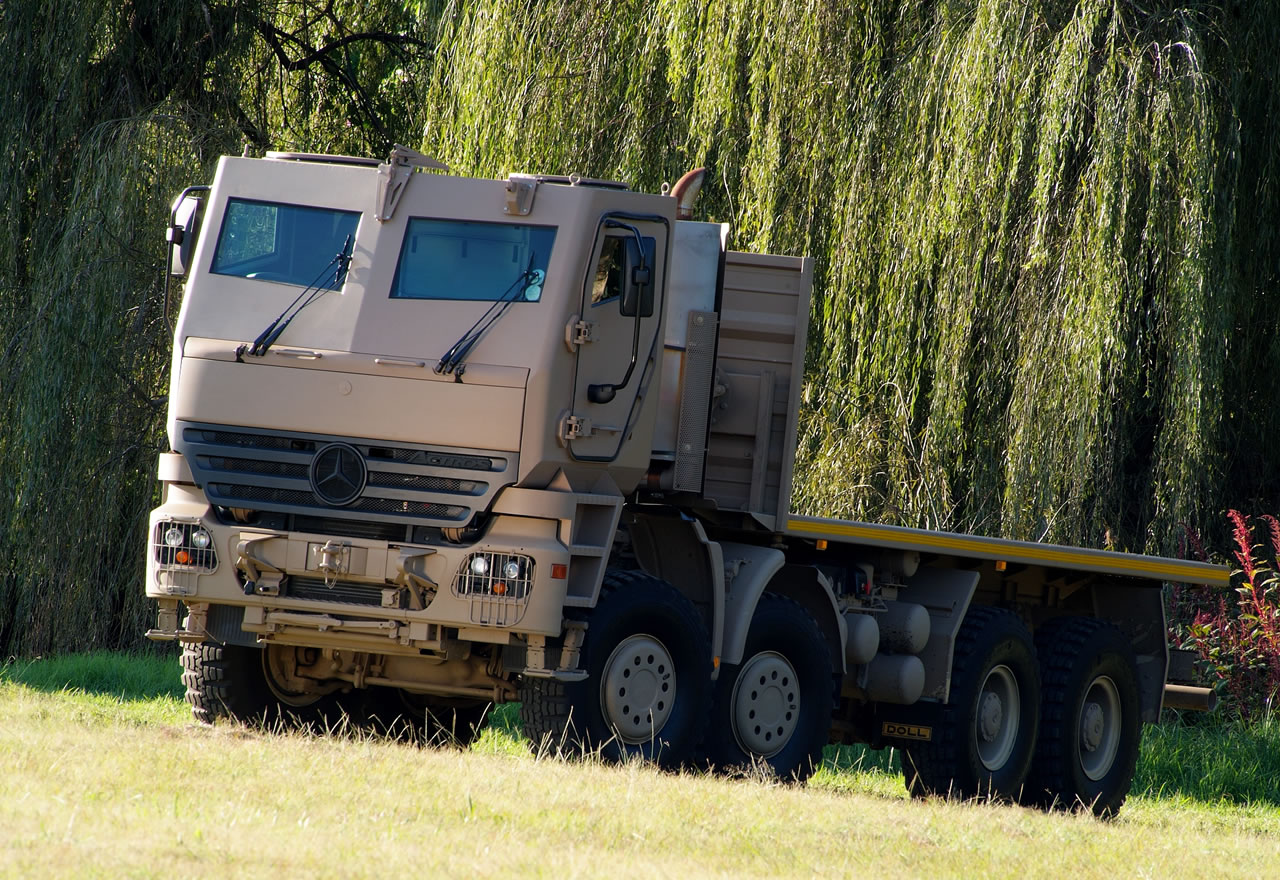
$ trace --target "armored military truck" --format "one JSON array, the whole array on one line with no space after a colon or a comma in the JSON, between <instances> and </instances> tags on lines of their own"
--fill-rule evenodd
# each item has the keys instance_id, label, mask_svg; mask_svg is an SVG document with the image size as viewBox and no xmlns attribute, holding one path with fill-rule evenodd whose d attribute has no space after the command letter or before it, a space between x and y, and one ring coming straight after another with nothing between
<instances>
[{"instance_id":1,"label":"armored military truck","mask_svg":"<svg viewBox=\"0 0 1280 880\"><path fill-rule=\"evenodd\" d=\"M175 201L169 222L170 272L185 281L174 335L166 451L158 460L163 502L150 514L145 592L159 605L153 639L180 641L187 698L198 720L306 717L339 707L357 717L400 716L470 738L492 704L518 700L525 730L536 743L672 765L762 766L793 780L813 772L828 741L899 747L910 791L983 795L1114 812L1131 786L1141 728L1167 705L1208 706L1207 690L1170 683L1161 584L1171 581L1225 584L1226 569L1193 562L795 515L789 504L813 267L809 258L729 251L725 226L691 220L699 173L656 195L610 181L526 173L492 181L457 176L418 152L398 146L387 160L289 153L222 158L211 185L191 187Z\"/></svg>"}]
</instances>

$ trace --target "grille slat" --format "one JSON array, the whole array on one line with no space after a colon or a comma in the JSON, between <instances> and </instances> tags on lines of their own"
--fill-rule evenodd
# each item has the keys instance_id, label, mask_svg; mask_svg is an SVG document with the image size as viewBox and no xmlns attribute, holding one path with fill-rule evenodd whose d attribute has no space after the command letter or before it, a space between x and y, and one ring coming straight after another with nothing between
<instances>
[{"instance_id":1,"label":"grille slat","mask_svg":"<svg viewBox=\"0 0 1280 880\"><path fill-rule=\"evenodd\" d=\"M368 476L368 486L381 489L443 493L463 495L473 495L482 494L489 484L480 482L432 476L415 476L407 474L382 472L370 470Z\"/></svg>"},{"instance_id":2,"label":"grille slat","mask_svg":"<svg viewBox=\"0 0 1280 880\"><path fill-rule=\"evenodd\" d=\"M338 581L331 587L327 587L322 579L291 576L286 584L285 593L286 597L314 601L321 601L368 606L382 607L383 587L377 585Z\"/></svg>"},{"instance_id":3,"label":"grille slat","mask_svg":"<svg viewBox=\"0 0 1280 880\"><path fill-rule=\"evenodd\" d=\"M334 535L392 542L401 542L409 540L406 531L413 528L402 523L353 520L294 515L290 530L321 535Z\"/></svg>"},{"instance_id":4,"label":"grille slat","mask_svg":"<svg viewBox=\"0 0 1280 880\"><path fill-rule=\"evenodd\" d=\"M308 465L281 462L236 458L201 456L213 471L288 477L298 479L308 479Z\"/></svg>"},{"instance_id":5,"label":"grille slat","mask_svg":"<svg viewBox=\"0 0 1280 880\"><path fill-rule=\"evenodd\" d=\"M329 509L326 505L311 492L265 486L249 486L220 483L210 483L205 488L211 500L231 506L245 506L238 502L261 502L298 507ZM389 515L396 514L421 518L441 519L456 523L469 514L469 508L397 499L363 497L349 505L345 509Z\"/></svg>"}]
</instances>

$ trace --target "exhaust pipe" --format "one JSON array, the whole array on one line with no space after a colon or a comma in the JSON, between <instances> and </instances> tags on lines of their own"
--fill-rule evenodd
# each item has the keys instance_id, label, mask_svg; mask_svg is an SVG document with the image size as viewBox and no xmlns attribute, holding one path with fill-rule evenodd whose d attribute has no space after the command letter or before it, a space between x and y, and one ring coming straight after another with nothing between
<instances>
[{"instance_id":1,"label":"exhaust pipe","mask_svg":"<svg viewBox=\"0 0 1280 880\"><path fill-rule=\"evenodd\" d=\"M1212 712L1218 704L1218 695L1209 688L1170 684L1166 684L1164 689L1163 706L1167 708Z\"/></svg>"},{"instance_id":2,"label":"exhaust pipe","mask_svg":"<svg viewBox=\"0 0 1280 880\"><path fill-rule=\"evenodd\" d=\"M679 179L672 190L672 195L677 201L677 220L691 220L693 216L693 207L699 194L706 172L705 167L699 167L688 172Z\"/></svg>"}]
</instances>

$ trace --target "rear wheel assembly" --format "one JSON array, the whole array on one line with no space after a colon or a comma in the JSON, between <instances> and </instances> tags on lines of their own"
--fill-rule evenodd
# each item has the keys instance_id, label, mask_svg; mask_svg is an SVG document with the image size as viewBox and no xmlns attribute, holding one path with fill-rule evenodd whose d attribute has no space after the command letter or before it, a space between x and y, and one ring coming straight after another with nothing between
<instances>
[{"instance_id":1,"label":"rear wheel assembly","mask_svg":"<svg viewBox=\"0 0 1280 880\"><path fill-rule=\"evenodd\" d=\"M723 665L717 684L707 753L710 764L720 769L762 765L780 777L800 781L808 778L821 763L823 746L827 743L836 692L832 664L821 629L808 612L793 600L774 594L762 595L750 624L741 665Z\"/></svg>"},{"instance_id":2,"label":"rear wheel assembly","mask_svg":"<svg viewBox=\"0 0 1280 880\"><path fill-rule=\"evenodd\" d=\"M903 769L905 785L913 795L941 794L967 798L983 796L1006 800L1020 797L1028 775L1036 739L1040 701L1040 685L1032 638L1018 617L1008 610L987 606L971 607L956 638L949 700L943 710L932 741L912 744L904 749Z\"/></svg>"},{"instance_id":3,"label":"rear wheel assembly","mask_svg":"<svg viewBox=\"0 0 1280 880\"><path fill-rule=\"evenodd\" d=\"M1141 723L1136 659L1127 640L1114 625L1094 618L1064 617L1046 623L1036 634L1043 683L1040 733L1026 799L1037 804L1068 809L1087 808L1100 817L1112 815L1122 806L1132 783L1140 745Z\"/></svg>"}]
</instances>

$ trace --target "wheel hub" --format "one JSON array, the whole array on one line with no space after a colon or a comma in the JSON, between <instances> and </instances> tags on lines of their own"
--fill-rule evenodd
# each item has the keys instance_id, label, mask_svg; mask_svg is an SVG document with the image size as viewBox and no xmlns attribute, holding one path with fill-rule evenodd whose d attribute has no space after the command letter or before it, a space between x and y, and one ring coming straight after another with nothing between
<instances>
[{"instance_id":1,"label":"wheel hub","mask_svg":"<svg viewBox=\"0 0 1280 880\"><path fill-rule=\"evenodd\" d=\"M1118 754L1123 718L1123 711L1117 686L1109 676L1098 676L1089 684L1081 704L1078 743L1078 756L1081 768L1088 778L1095 781L1100 780L1110 772Z\"/></svg>"},{"instance_id":2,"label":"wheel hub","mask_svg":"<svg viewBox=\"0 0 1280 880\"><path fill-rule=\"evenodd\" d=\"M800 695L798 678L790 662L781 654L774 652L762 652L753 656L743 665L734 686L730 708L735 737L743 750L750 754L765 758L775 755L783 749L798 726L800 715Z\"/></svg>"},{"instance_id":3,"label":"wheel hub","mask_svg":"<svg viewBox=\"0 0 1280 880\"><path fill-rule=\"evenodd\" d=\"M672 657L661 641L651 635L638 634L621 641L606 661L601 681L601 704L605 721L625 744L647 743L656 738L671 715L676 695L676 679Z\"/></svg>"},{"instance_id":4,"label":"wheel hub","mask_svg":"<svg viewBox=\"0 0 1280 880\"><path fill-rule=\"evenodd\" d=\"M998 734L1003 720L1003 708L1001 698L995 693L989 692L984 695L980 712L980 732L984 741L993 742Z\"/></svg>"},{"instance_id":5,"label":"wheel hub","mask_svg":"<svg viewBox=\"0 0 1280 880\"><path fill-rule=\"evenodd\" d=\"M1081 740L1082 745L1088 752L1096 751L1102 739L1104 723L1103 710L1097 702L1087 702L1082 713Z\"/></svg>"},{"instance_id":6,"label":"wheel hub","mask_svg":"<svg viewBox=\"0 0 1280 880\"><path fill-rule=\"evenodd\" d=\"M992 668L988 673L980 688L974 720L974 740L980 761L987 770L994 772L1004 767L1013 751L1018 739L1020 724L1019 686L1015 674L1009 666L1001 664Z\"/></svg>"}]
</instances>

